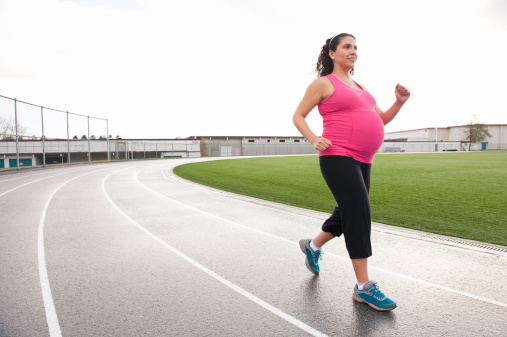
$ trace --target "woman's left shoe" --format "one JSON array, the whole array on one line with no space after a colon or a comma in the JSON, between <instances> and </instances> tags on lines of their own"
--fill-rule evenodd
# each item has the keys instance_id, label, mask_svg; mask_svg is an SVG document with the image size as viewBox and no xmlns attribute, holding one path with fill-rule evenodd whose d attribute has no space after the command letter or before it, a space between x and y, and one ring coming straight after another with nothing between
<instances>
[{"instance_id":1,"label":"woman's left shoe","mask_svg":"<svg viewBox=\"0 0 507 337\"><path fill-rule=\"evenodd\" d=\"M319 263L319 259L322 259L322 255L323 253L322 249L320 249L315 251L311 248L310 243L311 239L303 239L299 241L300 248L301 250L306 256L305 262L307 267L313 274L318 275L320 271Z\"/></svg>"},{"instance_id":2,"label":"woman's left shoe","mask_svg":"<svg viewBox=\"0 0 507 337\"><path fill-rule=\"evenodd\" d=\"M373 281L369 281L364 285L363 290L358 290L357 283L354 288L353 299L361 303L365 303L374 309L380 311L388 311L392 310L396 308L396 303L385 296L379 289L377 283Z\"/></svg>"}]
</instances>

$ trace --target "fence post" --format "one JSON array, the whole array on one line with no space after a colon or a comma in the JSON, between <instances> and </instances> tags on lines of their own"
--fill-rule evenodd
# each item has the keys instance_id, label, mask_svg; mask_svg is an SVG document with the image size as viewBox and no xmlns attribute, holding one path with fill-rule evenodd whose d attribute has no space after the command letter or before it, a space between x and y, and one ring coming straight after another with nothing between
<instances>
[{"instance_id":1,"label":"fence post","mask_svg":"<svg viewBox=\"0 0 507 337\"><path fill-rule=\"evenodd\" d=\"M108 163L110 160L110 145L109 138L108 123L108 119L106 119L106 131L107 147L107 153Z\"/></svg>"},{"instance_id":2,"label":"fence post","mask_svg":"<svg viewBox=\"0 0 507 337\"><path fill-rule=\"evenodd\" d=\"M68 157L67 164L69 164L71 163L70 156L70 146L69 129L69 113L68 111L66 112L67 116L67 137L68 153Z\"/></svg>"},{"instance_id":3,"label":"fence post","mask_svg":"<svg viewBox=\"0 0 507 337\"><path fill-rule=\"evenodd\" d=\"M437 135L438 131L438 127L435 127L435 151L438 152L438 140Z\"/></svg>"},{"instance_id":4,"label":"fence post","mask_svg":"<svg viewBox=\"0 0 507 337\"><path fill-rule=\"evenodd\" d=\"M17 170L19 170L19 154L18 135L18 131L17 112L17 102L16 98L14 98L15 116L15 128L16 146L16 150L17 166Z\"/></svg>"},{"instance_id":5,"label":"fence post","mask_svg":"<svg viewBox=\"0 0 507 337\"><path fill-rule=\"evenodd\" d=\"M90 142L90 117L88 114L87 118L88 126L88 160L90 165L91 163L91 159Z\"/></svg>"},{"instance_id":6,"label":"fence post","mask_svg":"<svg viewBox=\"0 0 507 337\"><path fill-rule=\"evenodd\" d=\"M43 107L41 104L41 117L42 135L42 143L43 161L43 167L47 166L46 165L45 149L45 145L44 122L43 111Z\"/></svg>"}]
</instances>

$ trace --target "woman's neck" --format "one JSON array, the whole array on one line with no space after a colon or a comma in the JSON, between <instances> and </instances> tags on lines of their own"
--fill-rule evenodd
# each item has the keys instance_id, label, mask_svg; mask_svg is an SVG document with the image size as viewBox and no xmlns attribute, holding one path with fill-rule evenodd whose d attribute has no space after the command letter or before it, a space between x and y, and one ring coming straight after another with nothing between
<instances>
[{"instance_id":1,"label":"woman's neck","mask_svg":"<svg viewBox=\"0 0 507 337\"><path fill-rule=\"evenodd\" d=\"M344 69L337 67L336 66L333 70L332 74L343 80L351 80L350 69Z\"/></svg>"}]
</instances>

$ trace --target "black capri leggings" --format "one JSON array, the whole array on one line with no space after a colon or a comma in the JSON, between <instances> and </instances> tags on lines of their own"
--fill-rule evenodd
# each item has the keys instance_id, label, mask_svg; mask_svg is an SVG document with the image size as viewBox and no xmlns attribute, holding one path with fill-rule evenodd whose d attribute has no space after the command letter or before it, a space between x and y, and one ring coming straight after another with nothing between
<instances>
[{"instance_id":1,"label":"black capri leggings","mask_svg":"<svg viewBox=\"0 0 507 337\"><path fill-rule=\"evenodd\" d=\"M371 164L363 163L356 160L350 157L333 155L327 156L320 156L319 161L322 174L338 205L334 210L332 214L323 224L322 229L324 232L328 232L336 236L343 234L349 255L351 259L367 258L372 255L371 240L371 223L369 195Z\"/></svg>"}]
</instances>

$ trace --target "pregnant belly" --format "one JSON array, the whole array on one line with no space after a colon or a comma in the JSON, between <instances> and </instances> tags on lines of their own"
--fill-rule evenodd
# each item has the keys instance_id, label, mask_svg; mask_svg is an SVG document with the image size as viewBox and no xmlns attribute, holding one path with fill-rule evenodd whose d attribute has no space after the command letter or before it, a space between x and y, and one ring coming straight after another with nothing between
<instances>
[{"instance_id":1,"label":"pregnant belly","mask_svg":"<svg viewBox=\"0 0 507 337\"><path fill-rule=\"evenodd\" d=\"M329 155L334 154L350 156L362 162L372 162L374 156L383 143L384 137L384 127L383 122L378 114L375 111L370 110L366 111L355 111L349 114L348 119L337 120L338 118L329 119L325 123L323 137L331 140L333 145L325 151L319 153L322 155Z\"/></svg>"},{"instance_id":2,"label":"pregnant belly","mask_svg":"<svg viewBox=\"0 0 507 337\"><path fill-rule=\"evenodd\" d=\"M351 139L350 143L350 147L365 154L375 154L381 146L383 142L384 138L384 127L383 123L381 119L375 111L375 114L366 119L362 119L359 123L354 123L354 128Z\"/></svg>"}]
</instances>

